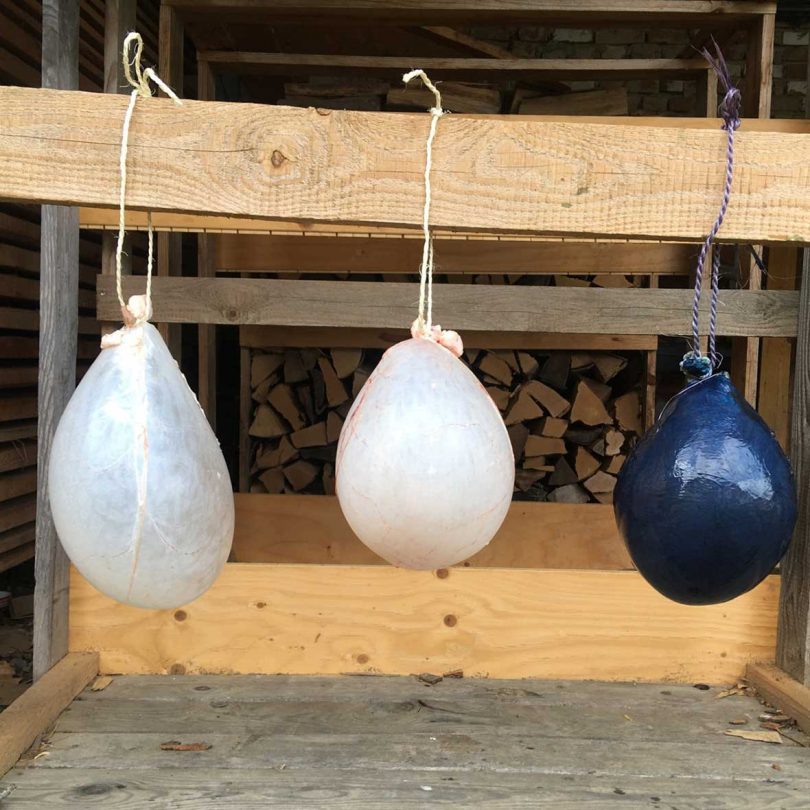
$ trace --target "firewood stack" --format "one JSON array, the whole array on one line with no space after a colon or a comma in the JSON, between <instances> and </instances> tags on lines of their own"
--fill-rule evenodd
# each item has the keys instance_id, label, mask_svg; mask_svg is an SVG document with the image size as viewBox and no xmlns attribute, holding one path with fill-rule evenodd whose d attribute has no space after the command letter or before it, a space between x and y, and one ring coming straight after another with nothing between
<instances>
[{"instance_id":1,"label":"firewood stack","mask_svg":"<svg viewBox=\"0 0 810 810\"><path fill-rule=\"evenodd\" d=\"M617 474L642 430L641 407L642 357L637 353L614 354L602 351L493 351L472 349L464 357L503 415L515 452L516 470L515 499L574 503L611 503ZM250 492L334 494L334 472L337 441L349 407L381 357L382 350L340 349L272 349L252 352L250 366L252 412L248 432L250 439Z\"/></svg>"}]
</instances>

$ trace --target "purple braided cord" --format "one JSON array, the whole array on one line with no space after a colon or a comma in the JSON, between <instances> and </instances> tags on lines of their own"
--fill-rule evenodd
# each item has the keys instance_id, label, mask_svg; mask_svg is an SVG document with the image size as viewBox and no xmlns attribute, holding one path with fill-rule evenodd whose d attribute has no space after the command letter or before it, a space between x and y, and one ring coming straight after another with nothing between
<instances>
[{"instance_id":1,"label":"purple braided cord","mask_svg":"<svg viewBox=\"0 0 810 810\"><path fill-rule=\"evenodd\" d=\"M741 94L733 84L726 63L718 46L714 43L717 55L716 59L705 49L701 52L716 73L725 90L725 96L719 107L719 111L724 123L723 128L727 133L726 168L725 181L721 206L716 219L702 246L697 263L692 318L692 327L693 338L692 355L700 359L699 313L704 266L708 252L724 220L729 204L733 179L734 159L734 133L741 123L740 118ZM719 274L720 262L719 251L715 251L712 264L710 315L708 348L710 361L713 369L719 364L719 357L716 351L716 327L719 285Z\"/></svg>"}]
</instances>

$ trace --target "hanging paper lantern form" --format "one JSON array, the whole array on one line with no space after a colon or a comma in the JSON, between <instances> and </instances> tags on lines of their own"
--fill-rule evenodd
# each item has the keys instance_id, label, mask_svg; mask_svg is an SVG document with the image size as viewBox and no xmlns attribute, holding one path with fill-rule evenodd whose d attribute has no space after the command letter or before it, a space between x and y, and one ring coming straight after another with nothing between
<instances>
[{"instance_id":1,"label":"hanging paper lantern form","mask_svg":"<svg viewBox=\"0 0 810 810\"><path fill-rule=\"evenodd\" d=\"M790 465L768 426L738 393L725 374L715 374L684 389L669 402L653 429L639 443L621 471L614 494L614 507L618 525L635 565L650 584L666 596L678 602L697 605L723 602L747 592L770 573L789 547L796 516L796 503Z\"/></svg>"},{"instance_id":2,"label":"hanging paper lantern form","mask_svg":"<svg viewBox=\"0 0 810 810\"><path fill-rule=\"evenodd\" d=\"M234 528L234 508L230 478L218 443L205 416L157 330L147 322L138 320L103 339L103 350L79 384L60 421L53 441L49 471L50 502L56 530L70 560L92 585L118 601L144 608L173 608L188 603L203 593L218 576L229 554ZM145 314L142 297L130 299L129 309Z\"/></svg>"},{"instance_id":3,"label":"hanging paper lantern form","mask_svg":"<svg viewBox=\"0 0 810 810\"><path fill-rule=\"evenodd\" d=\"M216 579L229 555L234 527L234 506L229 474L218 443L196 399L156 329L147 321L151 316L151 286L154 237L149 213L146 294L124 301L122 287L122 261L125 221L128 134L137 99L151 97L150 79L178 104L182 102L151 68L142 69L143 40L135 31L123 40L123 68L132 89L123 124L120 157L119 225L116 255L116 286L125 326L102 339L102 351L80 383L62 415L53 439L48 474L49 497L56 530L68 557L86 579L100 591L121 602L142 608L169 609L188 603L202 594Z\"/></svg>"},{"instance_id":4,"label":"hanging paper lantern form","mask_svg":"<svg viewBox=\"0 0 810 810\"><path fill-rule=\"evenodd\" d=\"M338 443L336 467L336 489L342 510L353 531L367 546L394 565L418 569L432 569L450 566L467 558L485 546L499 529L509 507L514 485L514 460L510 441L498 409L473 373L447 348L428 338L418 337L400 343L387 350L349 411Z\"/></svg>"},{"instance_id":5,"label":"hanging paper lantern form","mask_svg":"<svg viewBox=\"0 0 810 810\"><path fill-rule=\"evenodd\" d=\"M405 84L418 76L435 97L427 138L424 179L423 240L418 315L411 328L411 338L387 350L348 413L339 438L336 461L336 493L346 519L362 542L393 565L417 569L436 569L459 563L488 544L502 523L511 502L515 474L512 447L499 411L482 385L460 359L463 349L459 335L432 323L433 245L430 226L432 144L443 112L439 90L420 69L403 75Z\"/></svg>"}]
</instances>

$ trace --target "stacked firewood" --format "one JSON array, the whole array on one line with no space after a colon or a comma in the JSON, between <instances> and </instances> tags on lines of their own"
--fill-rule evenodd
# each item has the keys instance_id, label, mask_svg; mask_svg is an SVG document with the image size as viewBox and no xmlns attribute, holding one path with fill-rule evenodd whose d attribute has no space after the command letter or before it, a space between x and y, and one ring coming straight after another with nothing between
<instances>
[{"instance_id":1,"label":"stacked firewood","mask_svg":"<svg viewBox=\"0 0 810 810\"><path fill-rule=\"evenodd\" d=\"M467 350L464 358L501 411L514 449L516 465L515 498L570 503L611 502L616 476L642 430L641 407L642 358L635 352L616 354L599 351L557 351ZM250 491L255 492L334 493L334 470L337 441L348 410L382 354L381 350L341 349L272 349L252 352L249 371L253 409L248 430L250 441Z\"/></svg>"},{"instance_id":2,"label":"stacked firewood","mask_svg":"<svg viewBox=\"0 0 810 810\"><path fill-rule=\"evenodd\" d=\"M498 114L504 112L528 114L602 115L628 115L628 96L625 87L574 92L564 83L537 83L532 86L515 85L511 82L503 82L498 86L492 84L449 81L439 83L443 108L457 113L480 114ZM311 76L308 81L287 82L284 86L284 96L277 100L279 105L354 110L423 111L432 107L435 102L431 92L418 83L412 83L407 87L398 82L375 78Z\"/></svg>"}]
</instances>

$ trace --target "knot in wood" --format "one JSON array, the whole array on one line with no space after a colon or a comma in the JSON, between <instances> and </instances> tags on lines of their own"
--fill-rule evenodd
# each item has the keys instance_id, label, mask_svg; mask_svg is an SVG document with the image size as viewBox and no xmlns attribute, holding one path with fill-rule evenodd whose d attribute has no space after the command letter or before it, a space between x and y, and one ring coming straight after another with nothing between
<instances>
[{"instance_id":1,"label":"knot in wood","mask_svg":"<svg viewBox=\"0 0 810 810\"><path fill-rule=\"evenodd\" d=\"M275 149L277 150L273 150L271 157L271 163L274 168L278 168L282 166L287 160L286 156L279 150Z\"/></svg>"}]
</instances>

